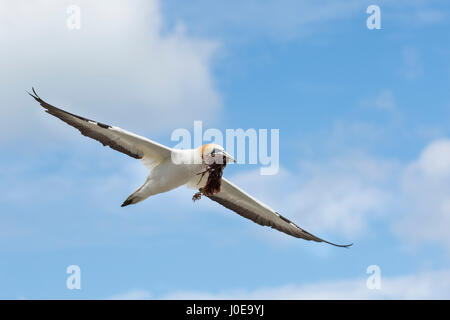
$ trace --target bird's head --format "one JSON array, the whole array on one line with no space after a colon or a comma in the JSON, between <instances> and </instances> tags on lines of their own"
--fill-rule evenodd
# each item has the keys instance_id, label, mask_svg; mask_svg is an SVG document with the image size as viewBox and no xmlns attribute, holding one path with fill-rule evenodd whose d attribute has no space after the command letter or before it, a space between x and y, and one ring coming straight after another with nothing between
<instances>
[{"instance_id":1,"label":"bird's head","mask_svg":"<svg viewBox=\"0 0 450 320\"><path fill-rule=\"evenodd\" d=\"M218 164L225 164L229 162L236 162L234 158L225 151L223 147L217 144L206 144L201 147L202 159L204 163L209 164L217 163Z\"/></svg>"}]
</instances>

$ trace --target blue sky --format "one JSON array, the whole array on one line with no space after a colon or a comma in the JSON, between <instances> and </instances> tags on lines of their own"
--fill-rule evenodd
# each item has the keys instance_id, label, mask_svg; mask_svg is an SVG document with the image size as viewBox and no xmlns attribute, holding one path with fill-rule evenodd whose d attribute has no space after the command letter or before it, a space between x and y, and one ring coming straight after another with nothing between
<instances>
[{"instance_id":1,"label":"blue sky","mask_svg":"<svg viewBox=\"0 0 450 320\"><path fill-rule=\"evenodd\" d=\"M449 298L450 284L449 248L450 195L450 61L449 4L444 1L250 1L194 1L188 6L176 0L118 2L114 1L9 2L0 0L1 75L1 129L0 299L215 298ZM192 190L180 189L123 209L119 204L143 182L146 172L141 163L81 136L76 130L47 115L25 92L33 85L43 98L72 112L129 130L174 147L169 135L177 128L193 129L193 120L202 120L204 128L280 129L280 172L274 176L260 176L258 165L236 165L225 168L228 178L310 232L336 242L354 242L353 248L346 250L296 239L257 225L205 199L192 204ZM66 267L77 264L81 269L81 290L66 289ZM381 30L368 30L366 8L373 3L381 7ZM381 270L381 290L366 288L367 266L378 265ZM77 4L81 11L81 29L67 29L67 6Z\"/></svg>"}]
</instances>

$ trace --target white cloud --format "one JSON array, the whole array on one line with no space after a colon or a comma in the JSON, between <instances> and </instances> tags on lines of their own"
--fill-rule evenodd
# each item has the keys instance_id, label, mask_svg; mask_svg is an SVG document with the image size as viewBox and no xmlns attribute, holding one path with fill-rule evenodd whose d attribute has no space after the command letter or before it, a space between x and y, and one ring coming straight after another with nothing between
<instances>
[{"instance_id":1,"label":"white cloud","mask_svg":"<svg viewBox=\"0 0 450 320\"><path fill-rule=\"evenodd\" d=\"M272 287L267 287L250 290L240 288L215 292L188 290L179 290L156 296L145 290L137 289L109 297L108 299L148 299L153 298L175 300L179 299L206 300L215 300L219 299L226 300L234 299L243 300L261 300L270 299L281 300L338 299L349 300L360 299L364 300L373 299L450 299L450 269L441 269L394 276L387 276L381 273L381 289L369 289L366 284L369 275L345 280L335 280L301 284L291 284Z\"/></svg>"},{"instance_id":2,"label":"white cloud","mask_svg":"<svg viewBox=\"0 0 450 320\"><path fill-rule=\"evenodd\" d=\"M441 139L443 140L438 140L431 143L423 150L418 160L410 166L410 170L417 170L421 172L426 176L430 176L436 178L448 178L450 174L450 140L446 139Z\"/></svg>"},{"instance_id":3,"label":"white cloud","mask_svg":"<svg viewBox=\"0 0 450 320\"><path fill-rule=\"evenodd\" d=\"M442 244L450 249L450 235L447 228L450 224L450 140L445 139L432 142L423 150L419 158L410 164L406 169L401 182L401 187L403 195L401 200L406 212L401 220L396 226L397 233L416 244L423 241Z\"/></svg>"},{"instance_id":4,"label":"white cloud","mask_svg":"<svg viewBox=\"0 0 450 320\"><path fill-rule=\"evenodd\" d=\"M251 193L264 200L275 209L309 231L329 239L324 233L333 233L340 234L353 241L357 236L369 232L368 225L375 219L383 220L394 229L394 234L407 241L407 245L410 250L422 243L438 244L450 249L450 234L447 229L450 224L450 139L441 139L430 142L423 150L418 158L412 162L400 165L393 160L379 160L368 157L350 153L345 157L335 157L328 161L311 162L302 162L297 172L282 170L278 176L270 177L259 177L256 172L234 178L239 182Z\"/></svg>"},{"instance_id":5,"label":"white cloud","mask_svg":"<svg viewBox=\"0 0 450 320\"><path fill-rule=\"evenodd\" d=\"M443 270L393 277L381 277L381 289L368 289L366 285L366 278L354 279L343 281L337 281L323 282L301 285L289 285L272 288L264 288L251 291L247 290L233 290L215 293L197 291L180 291L171 293L164 296L163 299L247 299L270 299L291 300L314 299L387 299L450 299L450 270Z\"/></svg>"},{"instance_id":6,"label":"white cloud","mask_svg":"<svg viewBox=\"0 0 450 320\"><path fill-rule=\"evenodd\" d=\"M4 103L0 110L0 128L11 135L7 139L52 126L50 121L46 122L42 112L25 92L35 85L39 94L53 104L65 107L76 113L133 130L154 132L190 125L194 119L214 119L221 105L220 97L214 87L209 63L219 43L186 36L180 26L173 31L164 29L164 19L161 14L158 1L108 1L104 0L94 1L81 0L71 1L19 1L0 2L0 36L3 49L0 54L0 65L4 75L0 79L0 92ZM65 24L69 15L66 11L69 5L78 5L81 10L81 30L69 30Z\"/></svg>"},{"instance_id":7,"label":"white cloud","mask_svg":"<svg viewBox=\"0 0 450 320\"><path fill-rule=\"evenodd\" d=\"M347 300L360 299L364 300L375 299L398 299L402 300L415 299L450 299L450 269L419 271L414 273L391 276L386 276L381 268L380 289L369 289L367 285L369 274L359 277L342 280L333 280L299 284L294 283L272 287L263 287L251 290L240 288L214 292L190 290L177 290L156 296L145 290L137 289L109 297L108 299L151 299L149 298L175 300L179 299L198 300L248 300L267 300L271 299L280 300L338 299Z\"/></svg>"},{"instance_id":8,"label":"white cloud","mask_svg":"<svg viewBox=\"0 0 450 320\"><path fill-rule=\"evenodd\" d=\"M226 291L216 293L196 291L181 291L170 293L164 296L163 299L264 299L279 299L283 300L296 299L396 299L450 299L450 270L437 271L423 272L415 274L392 277L386 277L382 275L381 282L381 289L368 289L366 286L366 278L354 279L339 281L322 282L302 285L290 285L268 288L257 289L252 291L243 289Z\"/></svg>"}]
</instances>

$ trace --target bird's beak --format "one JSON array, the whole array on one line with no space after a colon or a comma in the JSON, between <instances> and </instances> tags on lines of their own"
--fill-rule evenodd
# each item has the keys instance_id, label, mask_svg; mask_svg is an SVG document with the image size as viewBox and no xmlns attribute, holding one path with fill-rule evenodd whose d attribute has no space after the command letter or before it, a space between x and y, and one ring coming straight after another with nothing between
<instances>
[{"instance_id":1,"label":"bird's beak","mask_svg":"<svg viewBox=\"0 0 450 320\"><path fill-rule=\"evenodd\" d=\"M222 151L223 155L226 157L227 161L227 162L231 162L236 163L236 161L231 155L224 151Z\"/></svg>"}]
</instances>

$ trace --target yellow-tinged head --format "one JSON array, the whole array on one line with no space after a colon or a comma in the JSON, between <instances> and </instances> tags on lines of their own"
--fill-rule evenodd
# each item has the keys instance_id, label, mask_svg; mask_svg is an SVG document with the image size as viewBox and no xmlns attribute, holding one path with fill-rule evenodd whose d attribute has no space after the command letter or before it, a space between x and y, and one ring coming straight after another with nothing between
<instances>
[{"instance_id":1,"label":"yellow-tinged head","mask_svg":"<svg viewBox=\"0 0 450 320\"><path fill-rule=\"evenodd\" d=\"M236 162L233 157L226 152L223 147L217 144L216 144L210 143L212 144L206 144L200 147L201 155L202 155L202 159L206 164L218 163L222 164L224 162L222 161L229 162Z\"/></svg>"}]
</instances>

